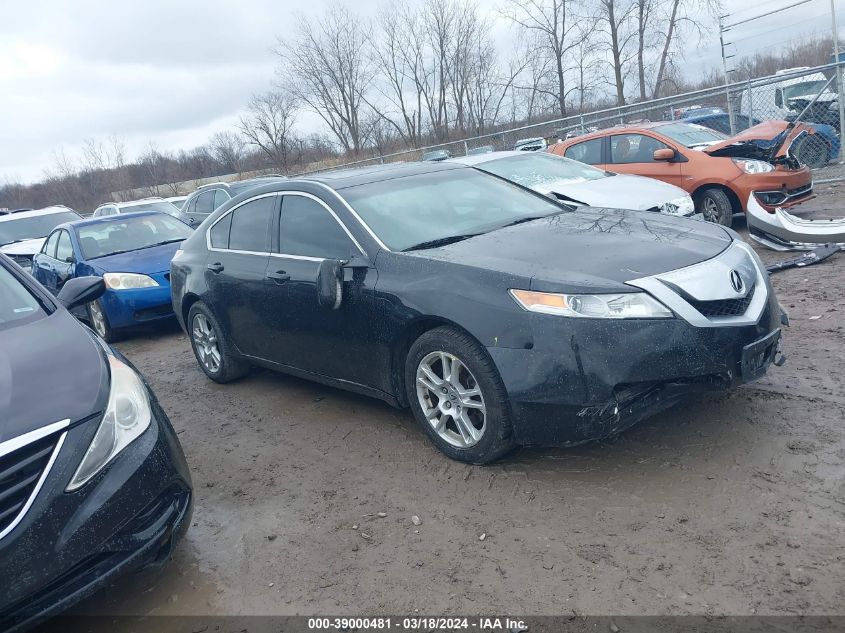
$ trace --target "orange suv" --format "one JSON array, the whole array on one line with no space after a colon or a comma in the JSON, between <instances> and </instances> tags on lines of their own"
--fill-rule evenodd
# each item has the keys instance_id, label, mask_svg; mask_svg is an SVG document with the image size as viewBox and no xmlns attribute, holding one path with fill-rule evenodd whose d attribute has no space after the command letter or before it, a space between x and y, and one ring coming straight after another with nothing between
<instances>
[{"instance_id":1,"label":"orange suv","mask_svg":"<svg viewBox=\"0 0 845 633\"><path fill-rule=\"evenodd\" d=\"M812 132L801 124L791 125L784 121L767 121L729 138L706 127L679 121L666 121L614 127L553 144L547 151L615 172L652 177L680 187L693 197L697 210L708 220L730 226L733 214L745 212L750 196L754 195L758 203L770 213L777 207L789 207L813 198L811 171L789 154L789 148L798 137Z\"/></svg>"}]
</instances>

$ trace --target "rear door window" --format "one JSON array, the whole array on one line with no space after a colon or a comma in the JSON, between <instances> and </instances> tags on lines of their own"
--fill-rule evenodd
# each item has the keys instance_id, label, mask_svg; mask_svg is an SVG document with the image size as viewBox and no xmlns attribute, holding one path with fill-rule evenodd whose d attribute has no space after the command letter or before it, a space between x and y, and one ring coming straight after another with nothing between
<instances>
[{"instance_id":1,"label":"rear door window","mask_svg":"<svg viewBox=\"0 0 845 633\"><path fill-rule=\"evenodd\" d=\"M60 231L54 231L49 237L46 241L42 249L42 253L51 257L55 257L57 244L58 242Z\"/></svg>"},{"instance_id":2,"label":"rear door window","mask_svg":"<svg viewBox=\"0 0 845 633\"><path fill-rule=\"evenodd\" d=\"M194 211L196 214L207 215L213 211L214 207L214 190L212 190L203 192L197 196Z\"/></svg>"},{"instance_id":3,"label":"rear door window","mask_svg":"<svg viewBox=\"0 0 845 633\"><path fill-rule=\"evenodd\" d=\"M249 201L235 209L232 214L229 242L229 249L260 253L265 253L270 251L271 222L277 199L276 195L271 195Z\"/></svg>"},{"instance_id":4,"label":"rear door window","mask_svg":"<svg viewBox=\"0 0 845 633\"><path fill-rule=\"evenodd\" d=\"M571 159L584 163L593 165L602 163L601 150L603 138L597 138L573 145L566 149L564 156Z\"/></svg>"}]
</instances>

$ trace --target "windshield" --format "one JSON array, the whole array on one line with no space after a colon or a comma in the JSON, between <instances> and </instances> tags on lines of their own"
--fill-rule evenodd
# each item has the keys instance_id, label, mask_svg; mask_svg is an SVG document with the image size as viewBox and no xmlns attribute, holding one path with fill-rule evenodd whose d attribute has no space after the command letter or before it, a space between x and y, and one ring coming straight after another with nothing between
<instances>
[{"instance_id":1,"label":"windshield","mask_svg":"<svg viewBox=\"0 0 845 633\"><path fill-rule=\"evenodd\" d=\"M541 188L545 184L555 182L577 183L605 178L607 174L603 171L580 162L546 153L530 153L521 155L501 158L474 165L478 168L513 181L530 188Z\"/></svg>"},{"instance_id":2,"label":"windshield","mask_svg":"<svg viewBox=\"0 0 845 633\"><path fill-rule=\"evenodd\" d=\"M726 136L714 130L698 125L683 123L677 123L659 126L656 131L678 142L687 147L716 143L727 138Z\"/></svg>"},{"instance_id":3,"label":"windshield","mask_svg":"<svg viewBox=\"0 0 845 633\"><path fill-rule=\"evenodd\" d=\"M380 239L392 250L404 250L417 245L449 237L482 233L527 218L542 217L563 212L563 208L552 202L494 177L473 169L456 169L398 178L350 187L342 190L342 195Z\"/></svg>"},{"instance_id":4,"label":"windshield","mask_svg":"<svg viewBox=\"0 0 845 633\"><path fill-rule=\"evenodd\" d=\"M45 314L38 300L30 293L28 289L15 278L4 266L0 266L0 330L10 327L14 324L19 325L36 320Z\"/></svg>"},{"instance_id":5,"label":"windshield","mask_svg":"<svg viewBox=\"0 0 845 633\"><path fill-rule=\"evenodd\" d=\"M817 80L813 81L807 81L787 86L783 88L784 96L787 99L798 97L806 97L811 98L823 91L827 82L826 80Z\"/></svg>"},{"instance_id":6,"label":"windshield","mask_svg":"<svg viewBox=\"0 0 845 633\"><path fill-rule=\"evenodd\" d=\"M34 216L11 219L0 222L0 245L8 244L14 242L28 239L45 238L57 225L78 220L80 216L71 211L67 211Z\"/></svg>"},{"instance_id":7,"label":"windshield","mask_svg":"<svg viewBox=\"0 0 845 633\"><path fill-rule=\"evenodd\" d=\"M123 207L122 211L126 213L132 213L146 211L152 211L166 213L170 215L178 215L179 211L178 208L171 203L166 201L158 201L142 204L134 204L130 206Z\"/></svg>"},{"instance_id":8,"label":"windshield","mask_svg":"<svg viewBox=\"0 0 845 633\"><path fill-rule=\"evenodd\" d=\"M111 216L116 219L93 224L81 225L77 229L81 251L85 259L92 259L122 252L138 250L165 243L181 241L187 239L192 233L191 229L183 223L166 215L146 215L137 217L129 217Z\"/></svg>"}]
</instances>

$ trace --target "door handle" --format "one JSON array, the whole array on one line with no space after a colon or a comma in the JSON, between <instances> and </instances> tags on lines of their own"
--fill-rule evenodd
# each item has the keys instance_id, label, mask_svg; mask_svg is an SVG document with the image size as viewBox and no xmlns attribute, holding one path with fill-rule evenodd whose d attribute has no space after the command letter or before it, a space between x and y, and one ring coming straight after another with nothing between
<instances>
[{"instance_id":1,"label":"door handle","mask_svg":"<svg viewBox=\"0 0 845 633\"><path fill-rule=\"evenodd\" d=\"M283 270L278 270L278 271L266 274L266 277L273 280L275 283L280 284L284 283L290 279L290 275Z\"/></svg>"},{"instance_id":2,"label":"door handle","mask_svg":"<svg viewBox=\"0 0 845 633\"><path fill-rule=\"evenodd\" d=\"M215 263L207 265L207 269L212 272L216 274L221 272L224 270L224 266L220 263L219 262L215 262Z\"/></svg>"}]
</instances>

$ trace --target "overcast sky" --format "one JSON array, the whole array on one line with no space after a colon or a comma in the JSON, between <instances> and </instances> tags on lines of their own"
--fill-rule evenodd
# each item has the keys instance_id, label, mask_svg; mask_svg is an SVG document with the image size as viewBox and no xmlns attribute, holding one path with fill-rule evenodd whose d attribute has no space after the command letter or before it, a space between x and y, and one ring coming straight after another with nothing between
<instances>
[{"instance_id":1,"label":"overcast sky","mask_svg":"<svg viewBox=\"0 0 845 633\"><path fill-rule=\"evenodd\" d=\"M160 150L188 149L203 144L212 133L232 127L251 93L268 89L274 78L273 46L277 38L292 34L296 12L316 16L328 5L325 0L45 0L0 0L0 184L9 179L38 181L52 162L53 151L61 148L73 155L85 139L116 135L124 139L133 159L153 141ZM779 46L783 39L830 30L829 0L814 0L806 5L737 30L732 35L739 55ZM690 70L720 63L717 32L707 44L690 43ZM789 0L755 3L739 0L726 0L727 7L737 20L796 1ZM374 11L380 0L356 0L349 5L365 13ZM495 40L506 47L510 29L502 22L496 26ZM480 6L493 14L503 0L478 0ZM836 0L840 21L845 21L845 0ZM316 119L305 116L300 125L314 129Z\"/></svg>"}]
</instances>

